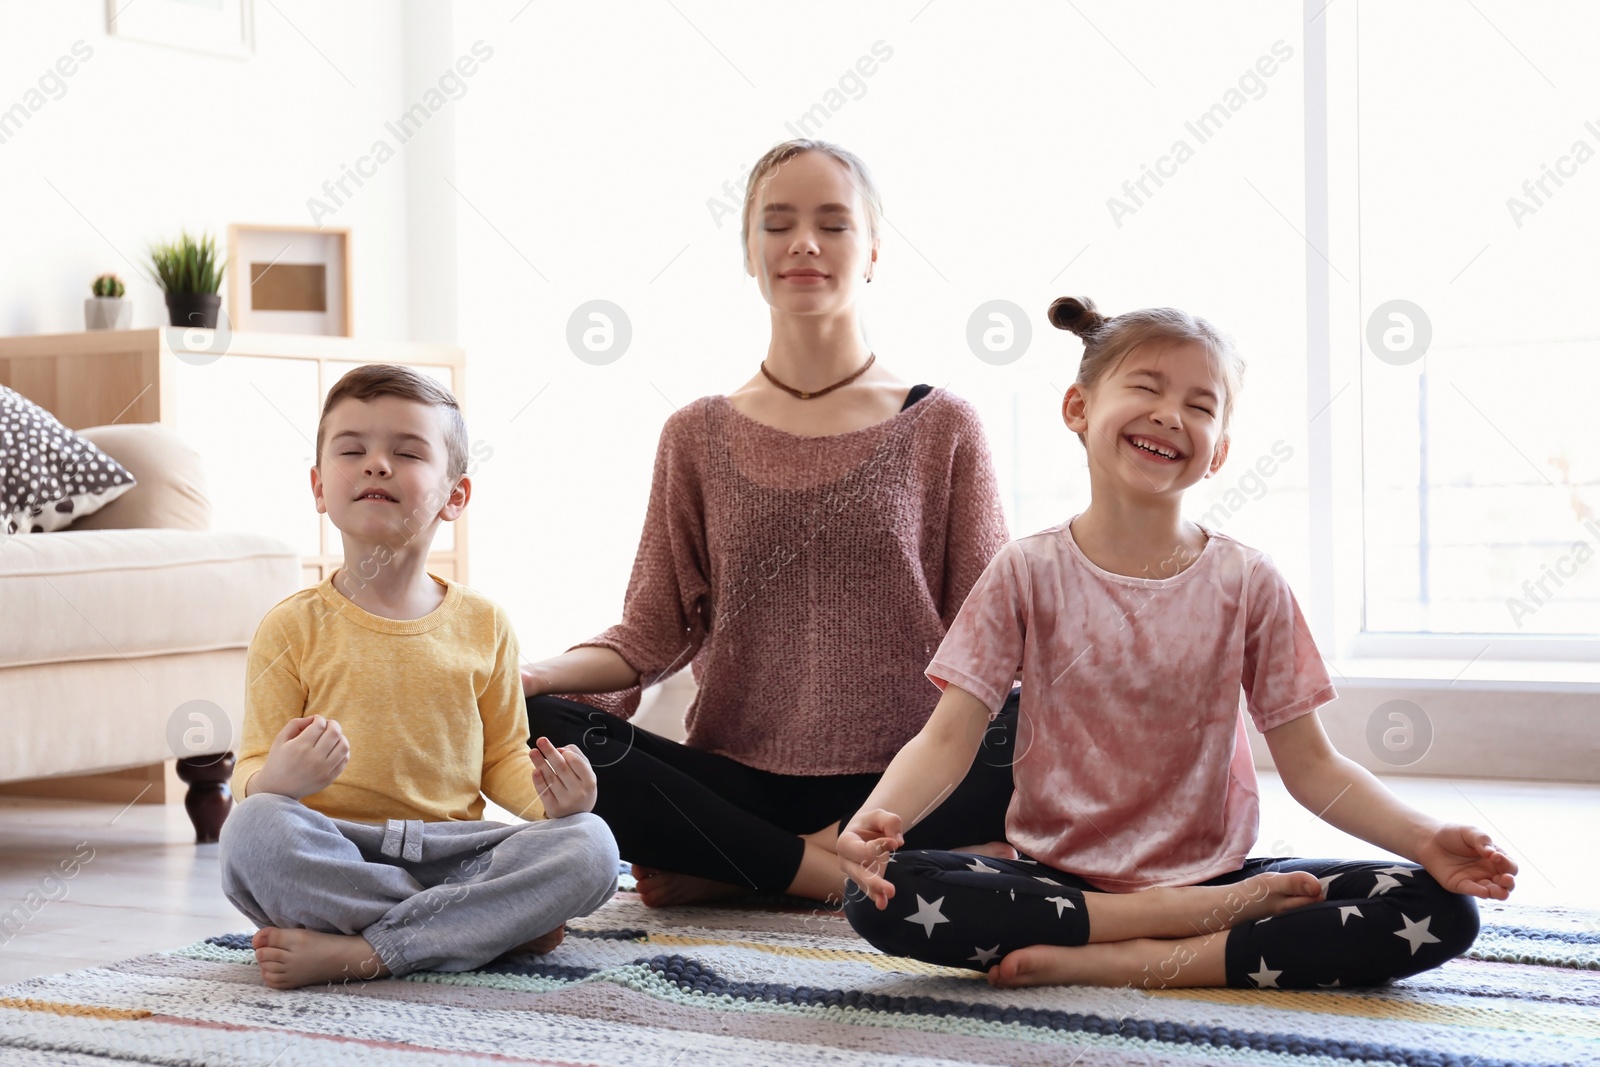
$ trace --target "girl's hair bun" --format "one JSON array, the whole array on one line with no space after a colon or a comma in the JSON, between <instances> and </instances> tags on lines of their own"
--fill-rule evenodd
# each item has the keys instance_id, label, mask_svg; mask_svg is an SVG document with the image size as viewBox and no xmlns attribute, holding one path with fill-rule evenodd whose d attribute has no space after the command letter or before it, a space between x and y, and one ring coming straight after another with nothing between
<instances>
[{"instance_id":1,"label":"girl's hair bun","mask_svg":"<svg viewBox=\"0 0 1600 1067\"><path fill-rule=\"evenodd\" d=\"M1048 313L1049 321L1059 329L1068 330L1081 337L1093 333L1108 320L1098 312L1093 301L1086 297L1059 297L1051 304Z\"/></svg>"}]
</instances>

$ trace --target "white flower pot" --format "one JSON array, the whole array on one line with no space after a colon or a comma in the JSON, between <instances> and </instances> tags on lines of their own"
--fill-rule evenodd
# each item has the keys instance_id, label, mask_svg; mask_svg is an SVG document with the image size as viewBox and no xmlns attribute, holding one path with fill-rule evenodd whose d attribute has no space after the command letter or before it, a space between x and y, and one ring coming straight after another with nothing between
<instances>
[{"instance_id":1,"label":"white flower pot","mask_svg":"<svg viewBox=\"0 0 1600 1067\"><path fill-rule=\"evenodd\" d=\"M86 329L91 330L121 330L130 328L133 312L131 301L124 297L91 297L85 299L85 311Z\"/></svg>"}]
</instances>

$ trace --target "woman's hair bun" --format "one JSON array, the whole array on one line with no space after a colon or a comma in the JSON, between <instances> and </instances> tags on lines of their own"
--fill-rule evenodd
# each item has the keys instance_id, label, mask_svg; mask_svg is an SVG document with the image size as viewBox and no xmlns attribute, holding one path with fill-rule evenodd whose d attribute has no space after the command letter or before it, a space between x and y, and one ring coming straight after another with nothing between
<instances>
[{"instance_id":1,"label":"woman's hair bun","mask_svg":"<svg viewBox=\"0 0 1600 1067\"><path fill-rule=\"evenodd\" d=\"M1070 331L1082 337L1092 333L1108 320L1098 312L1093 301L1086 297L1075 297L1065 296L1056 299L1050 306L1048 313L1049 320L1057 328Z\"/></svg>"}]
</instances>

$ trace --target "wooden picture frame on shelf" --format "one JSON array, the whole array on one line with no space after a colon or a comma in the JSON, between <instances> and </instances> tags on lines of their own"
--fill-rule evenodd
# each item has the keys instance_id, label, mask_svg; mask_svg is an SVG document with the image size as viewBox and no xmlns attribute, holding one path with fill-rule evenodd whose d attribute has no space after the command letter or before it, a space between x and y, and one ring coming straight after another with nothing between
<instances>
[{"instance_id":1,"label":"wooden picture frame on shelf","mask_svg":"<svg viewBox=\"0 0 1600 1067\"><path fill-rule=\"evenodd\" d=\"M228 229L228 312L232 328L238 331L350 337L352 332L351 234L349 228L327 227L321 229L278 225L231 224Z\"/></svg>"}]
</instances>

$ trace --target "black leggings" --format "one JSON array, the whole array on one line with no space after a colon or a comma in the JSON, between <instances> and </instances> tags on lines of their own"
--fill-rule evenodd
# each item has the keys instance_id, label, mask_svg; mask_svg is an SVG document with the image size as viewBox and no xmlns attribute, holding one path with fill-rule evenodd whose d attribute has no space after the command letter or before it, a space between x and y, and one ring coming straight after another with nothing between
<instances>
[{"instance_id":1,"label":"black leggings","mask_svg":"<svg viewBox=\"0 0 1600 1067\"><path fill-rule=\"evenodd\" d=\"M1231 988L1301 988L1374 986L1436 967L1468 950L1478 934L1479 922L1475 899L1446 891L1418 865L1400 862L1251 858L1243 867L1200 884L1225 886L1262 872L1308 871L1324 882L1324 900L1263 919L1243 922L1228 930L1225 952L1226 982ZM859 934L884 952L948 966L986 970L1011 950L1038 944L1070 946L1086 944L1090 932L1083 894L1099 892L1084 879L1026 859L1012 861L952 852L900 850L884 870L897 892L882 912L853 882L847 887L846 915ZM1150 968L1145 987L1158 989L1176 979L1181 961L1176 954L1166 965ZM1221 929L1228 915L1222 914L1213 929Z\"/></svg>"},{"instance_id":2,"label":"black leggings","mask_svg":"<svg viewBox=\"0 0 1600 1067\"><path fill-rule=\"evenodd\" d=\"M785 775L752 768L729 757L695 749L651 733L590 705L543 695L526 700L531 740L546 735L555 745L577 744L595 767L599 798L593 811L610 825L624 859L641 865L773 893L787 892L799 869L805 846L799 836L849 821L881 778L879 773L820 776ZM908 847L956 848L1004 839L1006 811L1013 791L1011 766L1019 707L1015 691L990 726L972 768L950 797L907 834Z\"/></svg>"}]
</instances>

